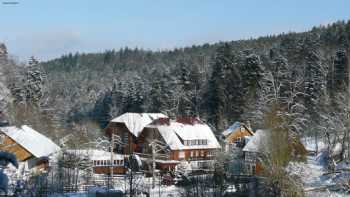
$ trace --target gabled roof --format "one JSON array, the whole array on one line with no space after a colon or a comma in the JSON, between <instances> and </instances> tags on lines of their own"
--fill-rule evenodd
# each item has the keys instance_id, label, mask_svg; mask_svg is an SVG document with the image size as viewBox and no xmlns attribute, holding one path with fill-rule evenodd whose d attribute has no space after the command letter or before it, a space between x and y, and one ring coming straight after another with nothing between
<instances>
[{"instance_id":1,"label":"gabled roof","mask_svg":"<svg viewBox=\"0 0 350 197\"><path fill-rule=\"evenodd\" d=\"M244 145L243 151L248 152L260 152L261 147L264 143L266 139L266 131L262 130L257 130L254 135L253 135L245 146Z\"/></svg>"},{"instance_id":2,"label":"gabled roof","mask_svg":"<svg viewBox=\"0 0 350 197\"><path fill-rule=\"evenodd\" d=\"M125 113L118 117L111 120L110 122L119 123L124 123L125 125L134 136L139 137L139 136L144 128L145 127L150 124L154 121L160 118L167 118L167 116L161 113Z\"/></svg>"},{"instance_id":3,"label":"gabled roof","mask_svg":"<svg viewBox=\"0 0 350 197\"><path fill-rule=\"evenodd\" d=\"M234 122L236 123L232 124L229 128L222 132L222 135L227 136L229 135L237 129L241 127L241 123L239 122Z\"/></svg>"},{"instance_id":4,"label":"gabled roof","mask_svg":"<svg viewBox=\"0 0 350 197\"><path fill-rule=\"evenodd\" d=\"M60 150L60 147L55 144L55 143L45 136L34 130L28 126L24 125L19 128L14 126L6 127L1 127L0 130L1 131L13 140L18 144L28 151L33 155L38 158L42 157L46 157Z\"/></svg>"},{"instance_id":5,"label":"gabled roof","mask_svg":"<svg viewBox=\"0 0 350 197\"><path fill-rule=\"evenodd\" d=\"M158 129L159 132L171 150L195 149L217 149L221 147L212 131L208 125L201 122L197 122L193 124L182 123L174 121L170 121L169 124L157 125L150 125L146 127L154 128ZM184 145L180 140L207 140L207 145Z\"/></svg>"},{"instance_id":6,"label":"gabled roof","mask_svg":"<svg viewBox=\"0 0 350 197\"><path fill-rule=\"evenodd\" d=\"M229 127L229 128L222 132L222 135L225 137L229 136L231 134L237 130L238 129L242 127L244 127L251 135L255 135L254 134L247 126L244 126L246 125L239 122L236 122Z\"/></svg>"}]
</instances>

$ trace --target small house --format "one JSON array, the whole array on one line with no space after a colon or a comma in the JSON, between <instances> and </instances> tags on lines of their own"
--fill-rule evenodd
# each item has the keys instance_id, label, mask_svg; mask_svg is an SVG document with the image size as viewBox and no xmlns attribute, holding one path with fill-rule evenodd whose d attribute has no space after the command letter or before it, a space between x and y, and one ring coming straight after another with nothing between
<instances>
[{"instance_id":1,"label":"small house","mask_svg":"<svg viewBox=\"0 0 350 197\"><path fill-rule=\"evenodd\" d=\"M35 169L44 170L48 167L49 163L49 157L60 150L60 147L56 145L53 141L28 126L24 125L19 128L14 126L4 127L0 127L0 150L8 152L15 154L17 159L20 163L20 168L24 168L24 170L29 170L35 168Z\"/></svg>"},{"instance_id":2,"label":"small house","mask_svg":"<svg viewBox=\"0 0 350 197\"><path fill-rule=\"evenodd\" d=\"M111 174L112 170L113 167L113 174L124 174L126 171L124 159L124 156L119 154L114 153L111 156L111 152L95 149L73 149L67 151L68 153L76 155L80 157L83 157L90 161L93 169L93 173L96 174Z\"/></svg>"},{"instance_id":3,"label":"small house","mask_svg":"<svg viewBox=\"0 0 350 197\"><path fill-rule=\"evenodd\" d=\"M242 148L246 145L247 139L248 138L254 135L254 134L250 126L248 126L240 122L235 122L234 124L229 127L229 128L222 132L221 137L223 141L223 149L227 152L232 151L235 147Z\"/></svg>"},{"instance_id":4,"label":"small house","mask_svg":"<svg viewBox=\"0 0 350 197\"><path fill-rule=\"evenodd\" d=\"M243 149L244 157L244 170L246 174L253 175L261 173L262 168L261 163L259 159L259 154L261 154L261 149L264 144L266 139L266 135L264 130L257 130L244 147Z\"/></svg>"}]
</instances>

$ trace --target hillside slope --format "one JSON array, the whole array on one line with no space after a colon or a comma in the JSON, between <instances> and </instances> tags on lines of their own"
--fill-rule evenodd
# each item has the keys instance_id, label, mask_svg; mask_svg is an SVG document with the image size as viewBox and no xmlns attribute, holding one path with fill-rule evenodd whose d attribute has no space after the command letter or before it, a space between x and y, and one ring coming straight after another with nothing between
<instances>
[{"instance_id":1,"label":"hillside slope","mask_svg":"<svg viewBox=\"0 0 350 197\"><path fill-rule=\"evenodd\" d=\"M264 105L262 101L271 93L271 82L266 76L272 76L279 88L278 96L283 99L286 107L296 102L308 108L302 110L303 118L317 120L316 113L322 110L318 106L324 106L327 99L320 100L321 96L334 97L348 87L348 78L350 35L350 22L340 21L331 25L316 27L307 32L283 34L263 37L255 39L201 45L165 51L154 51L124 48L119 50L110 50L103 53L94 53L88 54L80 53L64 55L60 58L44 62L39 65L45 77L39 103L39 111L47 118L53 119L55 127L60 127L67 132L85 127L91 128L93 133L104 127L110 118L128 111L133 112L161 112L171 116L199 116L208 122L219 131L236 121L251 121L254 127L260 127L263 121L261 115ZM298 96L294 101L288 101L296 91ZM317 125L317 121L311 123Z\"/></svg>"}]
</instances>

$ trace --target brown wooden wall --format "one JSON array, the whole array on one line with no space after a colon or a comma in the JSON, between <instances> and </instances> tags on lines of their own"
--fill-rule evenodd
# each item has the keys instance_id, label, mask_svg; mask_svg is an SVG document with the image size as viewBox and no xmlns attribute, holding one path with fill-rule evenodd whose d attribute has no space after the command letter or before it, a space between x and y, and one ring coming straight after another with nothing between
<instances>
[{"instance_id":1,"label":"brown wooden wall","mask_svg":"<svg viewBox=\"0 0 350 197\"><path fill-rule=\"evenodd\" d=\"M263 168L260 162L258 160L256 163L256 168L255 172L256 170L256 175L261 175L263 170Z\"/></svg>"},{"instance_id":2,"label":"brown wooden wall","mask_svg":"<svg viewBox=\"0 0 350 197\"><path fill-rule=\"evenodd\" d=\"M93 167L93 170L95 174L110 174L111 170L110 167L106 166L95 166L97 167ZM125 174L127 170L125 169L127 168L120 166L118 166L113 168L113 174Z\"/></svg>"},{"instance_id":3,"label":"brown wooden wall","mask_svg":"<svg viewBox=\"0 0 350 197\"><path fill-rule=\"evenodd\" d=\"M136 137L131 134L125 125L126 124L120 123L110 123L106 129L105 130L106 134L110 137L112 133L117 135L123 140L125 135L128 135L128 142L123 142L126 144L123 148L123 150L122 152L116 151L119 153L124 154L128 154L134 152L136 152L135 151L137 144L133 143L136 141Z\"/></svg>"},{"instance_id":4,"label":"brown wooden wall","mask_svg":"<svg viewBox=\"0 0 350 197\"><path fill-rule=\"evenodd\" d=\"M244 127L240 127L242 128L238 128L227 137L226 137L225 141L229 143L234 143L238 138L242 138L246 136L252 136L251 132L250 132Z\"/></svg>"},{"instance_id":5,"label":"brown wooden wall","mask_svg":"<svg viewBox=\"0 0 350 197\"><path fill-rule=\"evenodd\" d=\"M0 144L0 150L3 151L9 152L15 154L18 161L24 161L32 157L33 155L28 151L18 144L13 140L10 137L6 136L3 144ZM2 132L1 134L3 134Z\"/></svg>"},{"instance_id":6,"label":"brown wooden wall","mask_svg":"<svg viewBox=\"0 0 350 197\"><path fill-rule=\"evenodd\" d=\"M186 150L175 150L171 151L170 155L170 159L173 160L206 160L213 159L213 155L210 155L209 157L209 151L216 151L216 149L190 149ZM180 158L180 152L183 151L185 156L184 158ZM191 152L194 151L195 153L195 154L192 158L191 156ZM199 156L195 156L198 154L199 151ZM203 150L203 156L201 153Z\"/></svg>"}]
</instances>

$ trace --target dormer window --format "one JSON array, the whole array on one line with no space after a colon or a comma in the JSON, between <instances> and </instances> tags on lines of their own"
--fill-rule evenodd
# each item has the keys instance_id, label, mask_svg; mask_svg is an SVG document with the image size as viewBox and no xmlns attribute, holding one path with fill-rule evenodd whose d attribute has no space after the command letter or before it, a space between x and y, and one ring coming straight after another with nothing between
<instances>
[{"instance_id":1,"label":"dormer window","mask_svg":"<svg viewBox=\"0 0 350 197\"><path fill-rule=\"evenodd\" d=\"M183 143L185 146L189 146L202 145L206 145L208 144L208 140L206 139L200 139L196 140L184 140Z\"/></svg>"}]
</instances>

